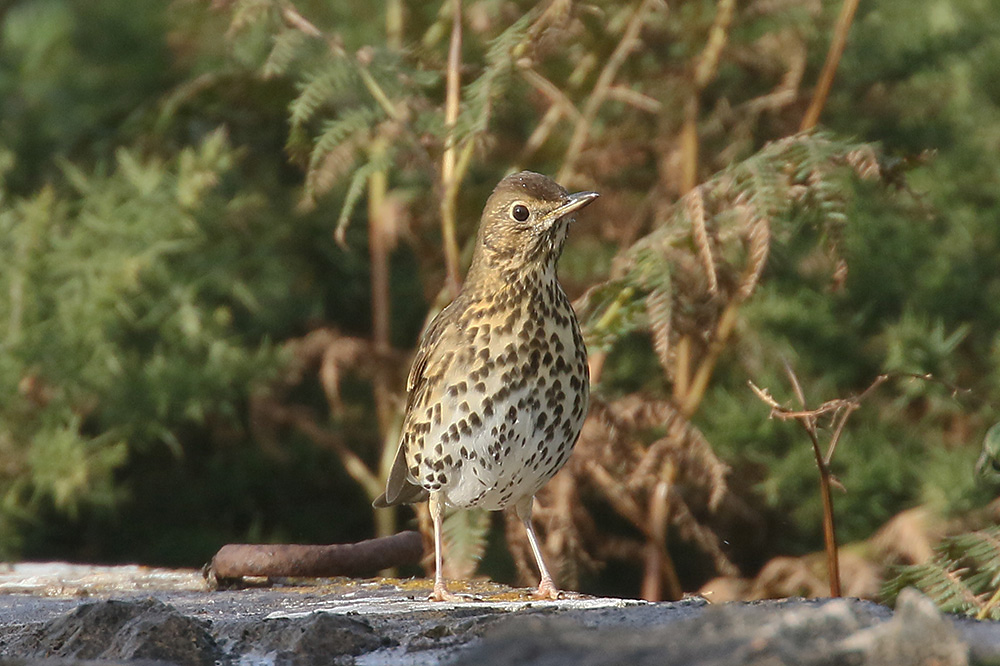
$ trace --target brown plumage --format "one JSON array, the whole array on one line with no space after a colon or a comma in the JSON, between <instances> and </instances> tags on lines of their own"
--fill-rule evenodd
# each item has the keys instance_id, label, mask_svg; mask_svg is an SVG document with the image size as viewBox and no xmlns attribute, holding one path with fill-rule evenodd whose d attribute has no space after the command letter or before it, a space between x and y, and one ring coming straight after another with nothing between
<instances>
[{"instance_id":1,"label":"brown plumage","mask_svg":"<svg viewBox=\"0 0 1000 666\"><path fill-rule=\"evenodd\" d=\"M559 594L544 564L531 523L533 496L566 463L588 410L589 380L586 351L574 310L556 278L556 268L573 214L599 196L591 191L571 194L551 179L528 171L505 177L490 195L484 210L471 266L460 294L431 322L420 342L407 382L408 397L400 444L384 493L373 503L377 508L429 499L435 532L436 572L433 599L451 599L441 575L441 521L444 507L498 509L513 506L525 526L541 575L538 596L554 598Z\"/></svg>"}]
</instances>

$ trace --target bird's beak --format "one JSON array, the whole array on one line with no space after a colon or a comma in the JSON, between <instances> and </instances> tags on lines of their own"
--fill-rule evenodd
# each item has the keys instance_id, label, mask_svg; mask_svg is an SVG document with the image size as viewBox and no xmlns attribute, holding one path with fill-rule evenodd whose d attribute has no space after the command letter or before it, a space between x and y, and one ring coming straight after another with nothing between
<instances>
[{"instance_id":1,"label":"bird's beak","mask_svg":"<svg viewBox=\"0 0 1000 666\"><path fill-rule=\"evenodd\" d=\"M549 218L553 221L564 217L584 207L594 201L600 196L597 192L586 191L568 195L566 201L550 213Z\"/></svg>"}]
</instances>

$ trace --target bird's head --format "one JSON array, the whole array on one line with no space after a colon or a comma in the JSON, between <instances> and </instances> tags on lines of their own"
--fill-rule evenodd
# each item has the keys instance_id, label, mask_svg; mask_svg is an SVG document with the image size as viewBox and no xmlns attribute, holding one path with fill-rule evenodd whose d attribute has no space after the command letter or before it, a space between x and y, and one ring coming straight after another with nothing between
<instances>
[{"instance_id":1,"label":"bird's head","mask_svg":"<svg viewBox=\"0 0 1000 666\"><path fill-rule=\"evenodd\" d=\"M534 172L523 171L506 177L498 184L489 198L483 211L473 263L474 268L524 269L533 267L542 268L553 266L561 253L568 227L576 212L600 196L594 192L568 193L566 189L548 177Z\"/></svg>"}]
</instances>

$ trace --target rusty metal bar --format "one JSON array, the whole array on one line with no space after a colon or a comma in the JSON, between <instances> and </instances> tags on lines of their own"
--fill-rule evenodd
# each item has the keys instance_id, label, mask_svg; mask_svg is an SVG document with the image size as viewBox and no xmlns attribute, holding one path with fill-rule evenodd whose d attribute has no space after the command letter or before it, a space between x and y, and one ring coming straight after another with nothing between
<instances>
[{"instance_id":1,"label":"rusty metal bar","mask_svg":"<svg viewBox=\"0 0 1000 666\"><path fill-rule=\"evenodd\" d=\"M268 544L227 544L216 553L208 567L206 575L218 579L238 579L244 577L312 577L361 576L372 575L381 570L406 564L419 563L423 555L422 538L418 532L407 531L386 537L382 537L351 544L316 545Z\"/></svg>"}]
</instances>

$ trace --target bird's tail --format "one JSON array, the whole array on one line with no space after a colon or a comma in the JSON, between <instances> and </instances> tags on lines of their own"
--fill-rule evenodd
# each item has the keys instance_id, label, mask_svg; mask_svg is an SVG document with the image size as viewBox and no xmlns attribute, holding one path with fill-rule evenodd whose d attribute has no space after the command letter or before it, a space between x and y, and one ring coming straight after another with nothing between
<instances>
[{"instance_id":1,"label":"bird's tail","mask_svg":"<svg viewBox=\"0 0 1000 666\"><path fill-rule=\"evenodd\" d=\"M414 503L426 500L429 495L428 491L422 487L411 482L408 478L408 467L406 463L404 447L400 446L397 452L388 478L385 492L374 500L373 504L374 508L386 508L393 505Z\"/></svg>"}]
</instances>

